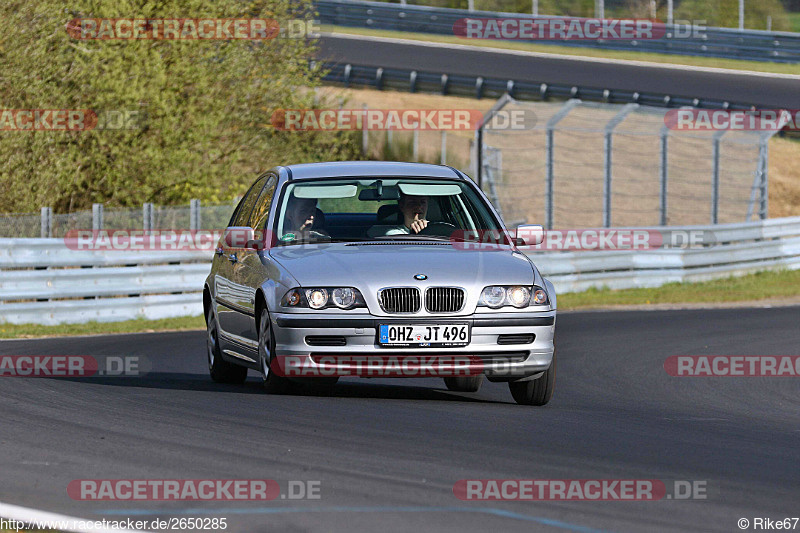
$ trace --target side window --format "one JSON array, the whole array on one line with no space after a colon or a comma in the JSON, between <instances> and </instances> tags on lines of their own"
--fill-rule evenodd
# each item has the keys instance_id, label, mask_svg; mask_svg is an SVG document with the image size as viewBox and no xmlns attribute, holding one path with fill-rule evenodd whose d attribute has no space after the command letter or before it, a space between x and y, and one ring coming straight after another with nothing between
<instances>
[{"instance_id":1,"label":"side window","mask_svg":"<svg viewBox=\"0 0 800 533\"><path fill-rule=\"evenodd\" d=\"M266 223L269 213L277 182L277 179L274 175L270 175L263 189L260 194L250 217L250 227L257 229L263 229Z\"/></svg>"},{"instance_id":2,"label":"side window","mask_svg":"<svg viewBox=\"0 0 800 533\"><path fill-rule=\"evenodd\" d=\"M252 187L248 191L242 201L235 218L233 225L238 227L247 226L249 225L250 215L258 197L268 177L266 174L256 181Z\"/></svg>"}]
</instances>

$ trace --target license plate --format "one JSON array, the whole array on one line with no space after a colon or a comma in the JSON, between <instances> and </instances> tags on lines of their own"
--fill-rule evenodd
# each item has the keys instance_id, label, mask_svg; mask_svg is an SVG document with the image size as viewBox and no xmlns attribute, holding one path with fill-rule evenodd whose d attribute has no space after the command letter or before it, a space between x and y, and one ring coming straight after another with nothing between
<instances>
[{"instance_id":1,"label":"license plate","mask_svg":"<svg viewBox=\"0 0 800 533\"><path fill-rule=\"evenodd\" d=\"M397 345L423 347L463 346L470 343L470 330L468 324L383 324L379 326L378 342L382 345Z\"/></svg>"}]
</instances>

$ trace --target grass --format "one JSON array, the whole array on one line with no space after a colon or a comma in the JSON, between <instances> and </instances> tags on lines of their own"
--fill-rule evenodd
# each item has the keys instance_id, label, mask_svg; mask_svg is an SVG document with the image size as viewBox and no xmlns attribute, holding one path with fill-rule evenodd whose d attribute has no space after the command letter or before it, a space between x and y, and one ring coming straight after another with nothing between
<instances>
[{"instance_id":1,"label":"grass","mask_svg":"<svg viewBox=\"0 0 800 533\"><path fill-rule=\"evenodd\" d=\"M558 310L568 310L617 306L663 304L692 304L760 301L770 299L786 299L800 297L800 270L783 270L781 271L766 271L739 277L732 277L705 282L691 283L670 283L657 288L612 290L606 289L592 289L578 293L567 293L558 296Z\"/></svg>"},{"instance_id":2,"label":"grass","mask_svg":"<svg viewBox=\"0 0 800 533\"><path fill-rule=\"evenodd\" d=\"M17 338L55 336L95 335L102 334L150 332L160 331L189 330L205 329L205 322L202 316L194 317L181 317L153 320L140 319L117 322L91 322L80 324L66 324L51 326L28 324L15 325L11 324L0 324L0 338Z\"/></svg>"},{"instance_id":3,"label":"grass","mask_svg":"<svg viewBox=\"0 0 800 533\"><path fill-rule=\"evenodd\" d=\"M769 73L800 75L800 65L704 57L663 54L644 52L624 51L554 45L512 41L467 39L454 36L385 30L378 30L328 25L321 25L321 31L332 33L397 38L451 44L473 45L493 48L598 58L642 61L658 63L753 71ZM794 17L793 23L800 25L800 17Z\"/></svg>"},{"instance_id":4,"label":"grass","mask_svg":"<svg viewBox=\"0 0 800 533\"><path fill-rule=\"evenodd\" d=\"M604 289L592 289L578 293L566 293L558 296L558 310L575 310L621 306L665 304L712 304L732 302L757 302L767 300L781 300L796 299L800 305L800 270L767 271L743 276L696 283L671 283L658 288L614 290ZM193 317L182 317L158 320L137 320L104 323L92 322L84 324L50 326L34 325L16 325L0 324L0 338L30 338L35 337L147 332L206 329L203 316Z\"/></svg>"},{"instance_id":5,"label":"grass","mask_svg":"<svg viewBox=\"0 0 800 533\"><path fill-rule=\"evenodd\" d=\"M790 23L791 27L791 31L796 32L800 32L800 12L795 13L787 13Z\"/></svg>"}]
</instances>

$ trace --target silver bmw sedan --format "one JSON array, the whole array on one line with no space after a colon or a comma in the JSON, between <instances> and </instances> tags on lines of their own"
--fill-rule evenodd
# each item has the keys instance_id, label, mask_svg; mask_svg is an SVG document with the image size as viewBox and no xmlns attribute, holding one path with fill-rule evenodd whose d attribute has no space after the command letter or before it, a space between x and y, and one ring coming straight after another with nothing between
<instances>
[{"instance_id":1,"label":"silver bmw sedan","mask_svg":"<svg viewBox=\"0 0 800 533\"><path fill-rule=\"evenodd\" d=\"M259 177L240 201L215 251L212 267L204 288L208 367L212 378L217 382L242 383L249 368L260 372L267 392L288 393L302 386L329 391L340 377L441 377L451 391L476 392L485 377L491 382L507 382L515 402L527 405L545 405L553 395L556 367L554 344L556 303L554 287L519 249L542 242L542 226L524 225L510 233L486 197L466 174L446 166L388 162L335 162L276 167Z\"/></svg>"}]
</instances>

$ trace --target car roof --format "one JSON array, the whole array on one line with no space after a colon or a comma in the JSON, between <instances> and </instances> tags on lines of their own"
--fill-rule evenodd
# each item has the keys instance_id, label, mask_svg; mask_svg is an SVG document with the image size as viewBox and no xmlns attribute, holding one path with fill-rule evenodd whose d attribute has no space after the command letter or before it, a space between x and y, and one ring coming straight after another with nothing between
<instances>
[{"instance_id":1,"label":"car roof","mask_svg":"<svg viewBox=\"0 0 800 533\"><path fill-rule=\"evenodd\" d=\"M463 175L451 167L439 165L417 163L362 161L343 161L290 165L274 169L280 174L284 174L289 179L359 177L410 177L451 178L464 179Z\"/></svg>"}]
</instances>

